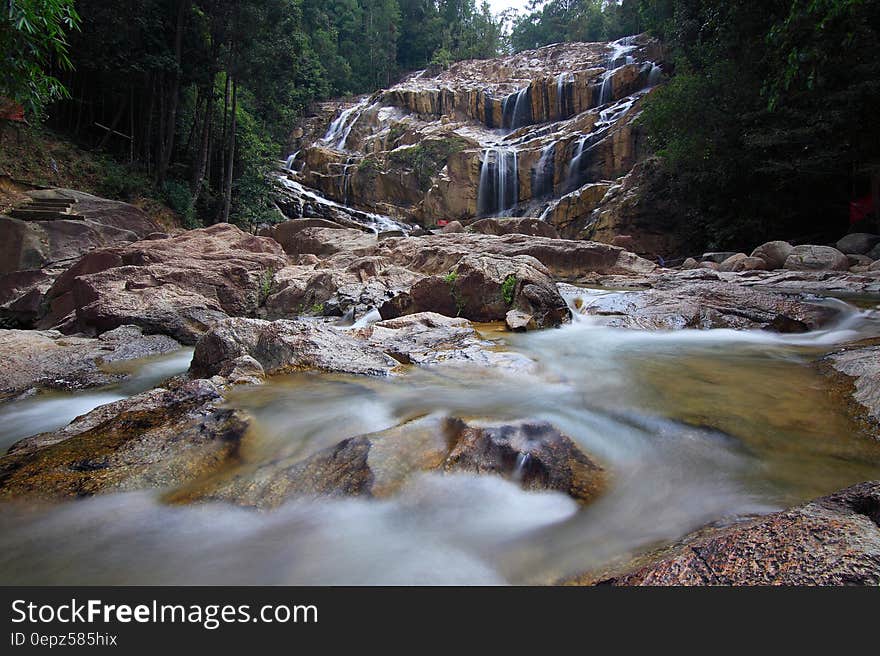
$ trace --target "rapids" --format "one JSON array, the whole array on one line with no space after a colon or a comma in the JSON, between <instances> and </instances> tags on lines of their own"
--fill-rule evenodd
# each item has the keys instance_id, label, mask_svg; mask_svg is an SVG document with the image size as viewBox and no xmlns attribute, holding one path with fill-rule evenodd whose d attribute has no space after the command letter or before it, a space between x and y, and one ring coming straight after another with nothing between
<instances>
[{"instance_id":1,"label":"rapids","mask_svg":"<svg viewBox=\"0 0 880 656\"><path fill-rule=\"evenodd\" d=\"M880 334L872 315L847 305L838 325L801 336L731 330L648 332L608 328L585 316L561 329L523 334L504 333L499 325L478 327L499 348L518 352L537 363L531 372L457 368L412 369L401 377L387 379L306 373L278 378L263 386L238 388L229 398L230 405L247 409L257 420L244 459L252 465L284 457L304 457L341 440L430 415L501 421L527 417L552 421L609 470L612 482L602 497L583 508L561 493L521 491L514 480L464 474L414 476L400 493L385 500L337 499L291 501L275 511L258 512L220 503L186 506L164 504L160 492L125 493L36 508L6 503L0 510L0 582L7 584L409 584L468 584L545 583L678 538L704 525L779 509L880 475L880 447L845 410L841 394L817 368L814 361L843 342ZM1 443L43 424L17 425L0 422ZM7 416L27 402L62 423L45 398L2 407ZM601 292L581 290L580 306Z\"/></svg>"}]
</instances>

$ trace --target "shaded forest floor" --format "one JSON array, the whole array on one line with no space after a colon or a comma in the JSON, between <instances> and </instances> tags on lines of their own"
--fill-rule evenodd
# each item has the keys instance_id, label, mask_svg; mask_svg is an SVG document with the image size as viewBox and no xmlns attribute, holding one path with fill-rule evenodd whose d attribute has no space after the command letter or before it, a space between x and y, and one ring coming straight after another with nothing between
<instances>
[{"instance_id":1,"label":"shaded forest floor","mask_svg":"<svg viewBox=\"0 0 880 656\"><path fill-rule=\"evenodd\" d=\"M4 213L22 200L24 191L41 187L60 187L73 189L112 199L131 203L168 228L180 228L182 218L163 202L147 177L119 163L107 155L90 151L71 141L62 135L42 127L15 128L3 126L0 136L0 213Z\"/></svg>"}]
</instances>

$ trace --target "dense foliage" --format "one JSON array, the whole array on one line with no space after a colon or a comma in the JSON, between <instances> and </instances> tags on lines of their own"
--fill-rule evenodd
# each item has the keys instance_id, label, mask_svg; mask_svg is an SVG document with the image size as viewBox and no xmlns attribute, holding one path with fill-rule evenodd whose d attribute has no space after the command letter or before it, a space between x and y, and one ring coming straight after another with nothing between
<instances>
[{"instance_id":1,"label":"dense foliage","mask_svg":"<svg viewBox=\"0 0 880 656\"><path fill-rule=\"evenodd\" d=\"M650 96L642 122L671 182L669 206L694 247L746 248L768 238L831 240L847 230L850 202L873 194L876 208L880 162L880 38L880 3L869 0L771 0L743 3L724 0L626 0L608 3L597 0L555 0L534 3L531 13L514 23L511 39L514 48L523 49L561 41L613 39L626 34L650 31L668 44L674 75L669 83ZM861 227L876 231L876 224Z\"/></svg>"},{"instance_id":2,"label":"dense foliage","mask_svg":"<svg viewBox=\"0 0 880 656\"><path fill-rule=\"evenodd\" d=\"M475 0L156 0L120 4L114 0L77 0L75 13L72 0L12 0L10 19L1 23L4 61L16 64L3 70L3 94L24 103L35 118L49 101L67 98L51 107L51 125L91 147L114 155L128 166L132 180L149 180L150 192L159 194L192 225L228 220L250 223L277 218L264 175L283 152L292 125L312 101L343 95L365 93L390 84L404 72L433 63L443 65L463 58L495 56L500 48L501 29L484 2L478 9ZM133 194L147 190L121 185ZM74 31L78 14L82 17L79 31ZM114 168L114 180L125 176Z\"/></svg>"},{"instance_id":3,"label":"dense foliage","mask_svg":"<svg viewBox=\"0 0 880 656\"><path fill-rule=\"evenodd\" d=\"M0 12L0 51L3 63L0 73L0 103L5 98L22 106L29 116L40 118L47 103L66 96L67 90L57 78L49 73L50 66L68 71L71 67L67 38L67 34L78 27L79 18L74 6L74 0L7 0L6 5Z\"/></svg>"}]
</instances>

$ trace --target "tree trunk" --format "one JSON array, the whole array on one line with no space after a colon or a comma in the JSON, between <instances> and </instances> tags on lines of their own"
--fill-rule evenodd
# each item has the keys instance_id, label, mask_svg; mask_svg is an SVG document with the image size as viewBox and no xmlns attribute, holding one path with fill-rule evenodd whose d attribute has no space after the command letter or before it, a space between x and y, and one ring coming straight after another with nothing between
<instances>
[{"instance_id":1,"label":"tree trunk","mask_svg":"<svg viewBox=\"0 0 880 656\"><path fill-rule=\"evenodd\" d=\"M181 70L183 35L187 10L190 4L189 0L179 0L175 32L175 69L167 90L166 113L163 119L165 129L161 146L162 157L158 163L156 180L158 185L164 182L171 161L174 145L174 140L176 129L176 116L179 97Z\"/></svg>"},{"instance_id":2,"label":"tree trunk","mask_svg":"<svg viewBox=\"0 0 880 656\"><path fill-rule=\"evenodd\" d=\"M237 80L233 79L232 86L232 113L231 122L225 179L224 201L222 219L222 223L228 223L230 214L232 194L232 186L236 138L237 118L236 114L237 104Z\"/></svg>"},{"instance_id":3,"label":"tree trunk","mask_svg":"<svg viewBox=\"0 0 880 656\"><path fill-rule=\"evenodd\" d=\"M213 104L213 90L208 92L206 99L204 116L201 125L201 133L199 143L199 149L196 164L193 171L193 177L191 183L192 204L195 205L200 195L203 185L209 153L210 130Z\"/></svg>"}]
</instances>

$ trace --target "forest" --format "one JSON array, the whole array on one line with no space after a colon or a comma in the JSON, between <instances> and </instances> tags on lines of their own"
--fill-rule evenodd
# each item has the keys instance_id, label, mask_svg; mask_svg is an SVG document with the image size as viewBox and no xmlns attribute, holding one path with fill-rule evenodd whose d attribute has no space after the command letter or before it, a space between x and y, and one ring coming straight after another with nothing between
<instances>
[{"instance_id":1,"label":"forest","mask_svg":"<svg viewBox=\"0 0 880 656\"><path fill-rule=\"evenodd\" d=\"M667 44L673 66L671 82L649 99L642 121L651 148L661 159L669 209L692 243L725 249L771 236L802 237L838 232L848 223L850 203L878 194L880 87L880 5L864 0L773 0L762 3L730 3L719 0L567 0L535 1L523 14L510 11L494 17L487 3L464 0L148 0L134 4L120 22L117 3L98 0L12 0L0 43L9 65L0 80L0 94L23 104L32 116L76 140L113 155L120 166L109 175L120 197L150 187L194 226L231 220L244 226L272 219L266 174L284 154L292 124L316 101L370 92L390 85L408 71L562 42L607 40L647 31Z\"/></svg>"}]
</instances>

